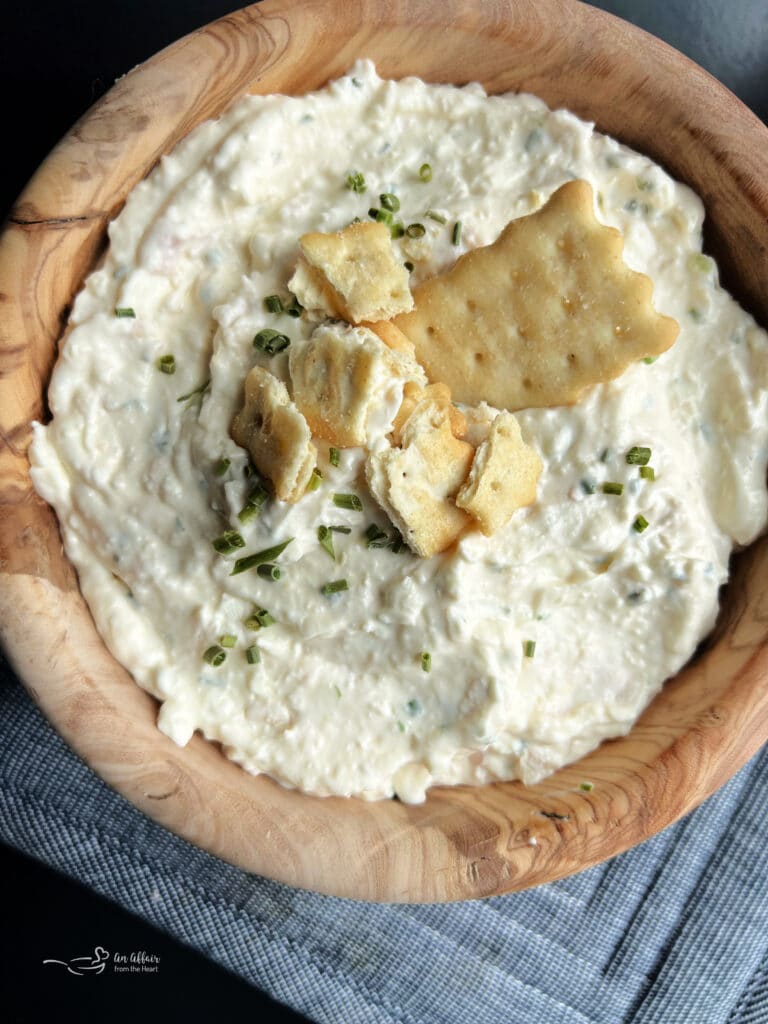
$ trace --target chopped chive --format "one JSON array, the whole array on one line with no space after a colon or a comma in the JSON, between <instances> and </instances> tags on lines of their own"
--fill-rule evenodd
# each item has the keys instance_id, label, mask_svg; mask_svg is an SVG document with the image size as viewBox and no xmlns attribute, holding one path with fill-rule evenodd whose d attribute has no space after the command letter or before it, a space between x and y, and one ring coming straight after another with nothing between
<instances>
[{"instance_id":1,"label":"chopped chive","mask_svg":"<svg viewBox=\"0 0 768 1024\"><path fill-rule=\"evenodd\" d=\"M385 548L389 547L391 542L387 533L382 530L375 524L371 524L365 531L365 536L367 540L366 548Z\"/></svg>"},{"instance_id":2,"label":"chopped chive","mask_svg":"<svg viewBox=\"0 0 768 1024\"><path fill-rule=\"evenodd\" d=\"M278 295L274 294L266 297L264 300L264 305L267 310L272 313L278 314L283 312L283 304L281 299Z\"/></svg>"},{"instance_id":3,"label":"chopped chive","mask_svg":"<svg viewBox=\"0 0 768 1024\"><path fill-rule=\"evenodd\" d=\"M420 167L418 172L420 180L425 183L431 182L433 174L431 165L428 163L423 163Z\"/></svg>"},{"instance_id":4,"label":"chopped chive","mask_svg":"<svg viewBox=\"0 0 768 1024\"><path fill-rule=\"evenodd\" d=\"M289 338L285 335L272 329L266 328L258 332L253 339L253 347L270 355L284 351L291 343Z\"/></svg>"},{"instance_id":5,"label":"chopped chive","mask_svg":"<svg viewBox=\"0 0 768 1024\"><path fill-rule=\"evenodd\" d=\"M295 295L291 295L290 303L284 307L284 312L288 315L294 318L299 318L304 308L298 300Z\"/></svg>"},{"instance_id":6,"label":"chopped chive","mask_svg":"<svg viewBox=\"0 0 768 1024\"><path fill-rule=\"evenodd\" d=\"M211 542L214 549L221 554L229 554L236 550L245 546L245 541L239 532L235 530L226 530L223 534L216 538Z\"/></svg>"},{"instance_id":7,"label":"chopped chive","mask_svg":"<svg viewBox=\"0 0 768 1024\"><path fill-rule=\"evenodd\" d=\"M245 657L247 662L252 665L260 663L261 659L260 650L256 644L251 644L245 651Z\"/></svg>"},{"instance_id":8,"label":"chopped chive","mask_svg":"<svg viewBox=\"0 0 768 1024\"><path fill-rule=\"evenodd\" d=\"M393 215L389 210L383 209L371 208L368 212L370 217L375 221L391 225L393 222Z\"/></svg>"},{"instance_id":9,"label":"chopped chive","mask_svg":"<svg viewBox=\"0 0 768 1024\"><path fill-rule=\"evenodd\" d=\"M171 375L175 373L176 369L175 356L170 354L159 357L156 364L159 371L165 374Z\"/></svg>"},{"instance_id":10,"label":"chopped chive","mask_svg":"<svg viewBox=\"0 0 768 1024\"><path fill-rule=\"evenodd\" d=\"M456 246L460 244L461 240L462 228L462 221L456 221L453 228L452 235L452 244Z\"/></svg>"},{"instance_id":11,"label":"chopped chive","mask_svg":"<svg viewBox=\"0 0 768 1024\"><path fill-rule=\"evenodd\" d=\"M391 225L390 230L390 234L393 239L397 239L402 237L405 233L405 228L402 222L399 221Z\"/></svg>"},{"instance_id":12,"label":"chopped chive","mask_svg":"<svg viewBox=\"0 0 768 1024\"><path fill-rule=\"evenodd\" d=\"M244 622L245 627L252 630L257 630L261 628L266 628L275 623L275 619L267 609L260 608L254 611Z\"/></svg>"},{"instance_id":13,"label":"chopped chive","mask_svg":"<svg viewBox=\"0 0 768 1024\"><path fill-rule=\"evenodd\" d=\"M602 463L606 463L613 455L612 448L607 447L602 450L599 459Z\"/></svg>"},{"instance_id":14,"label":"chopped chive","mask_svg":"<svg viewBox=\"0 0 768 1024\"><path fill-rule=\"evenodd\" d=\"M246 462L243 468L243 475L245 479L249 479L256 475L256 471L252 463Z\"/></svg>"},{"instance_id":15,"label":"chopped chive","mask_svg":"<svg viewBox=\"0 0 768 1024\"><path fill-rule=\"evenodd\" d=\"M221 647L226 648L234 648L236 644L236 636L232 634L223 634L219 639L219 643Z\"/></svg>"},{"instance_id":16,"label":"chopped chive","mask_svg":"<svg viewBox=\"0 0 768 1024\"><path fill-rule=\"evenodd\" d=\"M400 208L400 201L397 196L391 193L384 193L379 196L381 207L385 210L393 212L398 212Z\"/></svg>"},{"instance_id":17,"label":"chopped chive","mask_svg":"<svg viewBox=\"0 0 768 1024\"><path fill-rule=\"evenodd\" d=\"M414 267L414 264L410 261L404 261L404 266L409 273L413 271Z\"/></svg>"},{"instance_id":18,"label":"chopped chive","mask_svg":"<svg viewBox=\"0 0 768 1024\"><path fill-rule=\"evenodd\" d=\"M334 684L334 691L337 697L337 698L341 699L342 695L342 692L338 685Z\"/></svg>"},{"instance_id":19,"label":"chopped chive","mask_svg":"<svg viewBox=\"0 0 768 1024\"><path fill-rule=\"evenodd\" d=\"M254 554L238 559L235 563L230 575L236 575L265 563L271 562L277 558L294 539L290 537L288 540Z\"/></svg>"},{"instance_id":20,"label":"chopped chive","mask_svg":"<svg viewBox=\"0 0 768 1024\"><path fill-rule=\"evenodd\" d=\"M348 583L346 579L338 579L340 580L331 581L323 585L321 592L324 596L328 596L345 591L349 589Z\"/></svg>"},{"instance_id":21,"label":"chopped chive","mask_svg":"<svg viewBox=\"0 0 768 1024\"><path fill-rule=\"evenodd\" d=\"M355 172L348 175L346 181L346 187L347 189L357 193L362 193L366 191L367 187L364 176L361 172Z\"/></svg>"},{"instance_id":22,"label":"chopped chive","mask_svg":"<svg viewBox=\"0 0 768 1024\"><path fill-rule=\"evenodd\" d=\"M410 716L415 716L421 713L423 709L421 702L416 698L412 698L406 703L406 708Z\"/></svg>"},{"instance_id":23,"label":"chopped chive","mask_svg":"<svg viewBox=\"0 0 768 1024\"><path fill-rule=\"evenodd\" d=\"M643 466L647 465L651 457L651 451L650 447L634 446L626 452L626 462L631 465L636 465Z\"/></svg>"},{"instance_id":24,"label":"chopped chive","mask_svg":"<svg viewBox=\"0 0 768 1024\"><path fill-rule=\"evenodd\" d=\"M306 493L308 493L317 490L323 478L322 472L316 467L315 467L312 472L310 479L306 487Z\"/></svg>"},{"instance_id":25,"label":"chopped chive","mask_svg":"<svg viewBox=\"0 0 768 1024\"><path fill-rule=\"evenodd\" d=\"M231 460L225 457L218 460L214 465L213 471L215 475L220 477L226 474L231 464Z\"/></svg>"},{"instance_id":26,"label":"chopped chive","mask_svg":"<svg viewBox=\"0 0 768 1024\"><path fill-rule=\"evenodd\" d=\"M255 518L260 514L261 509L269 496L263 485L260 483L251 491L243 508L238 514L238 518L242 524L249 522Z\"/></svg>"},{"instance_id":27,"label":"chopped chive","mask_svg":"<svg viewBox=\"0 0 768 1024\"><path fill-rule=\"evenodd\" d=\"M660 357L656 356L651 356L647 357L644 357L641 361L645 364L649 365L654 363Z\"/></svg>"},{"instance_id":28,"label":"chopped chive","mask_svg":"<svg viewBox=\"0 0 768 1024\"><path fill-rule=\"evenodd\" d=\"M398 730L402 733L406 732L405 731L405 726L403 722L399 720L398 719L397 724Z\"/></svg>"},{"instance_id":29,"label":"chopped chive","mask_svg":"<svg viewBox=\"0 0 768 1024\"><path fill-rule=\"evenodd\" d=\"M655 481L655 471L653 467L646 465L640 467L639 472L641 478L651 481Z\"/></svg>"},{"instance_id":30,"label":"chopped chive","mask_svg":"<svg viewBox=\"0 0 768 1024\"><path fill-rule=\"evenodd\" d=\"M410 224L406 229L405 232L408 237L415 239L422 238L426 232L424 225L418 222Z\"/></svg>"},{"instance_id":31,"label":"chopped chive","mask_svg":"<svg viewBox=\"0 0 768 1024\"><path fill-rule=\"evenodd\" d=\"M279 581L282 576L282 571L280 567L271 563L263 563L257 567L257 572L260 577L274 581Z\"/></svg>"},{"instance_id":32,"label":"chopped chive","mask_svg":"<svg viewBox=\"0 0 768 1024\"><path fill-rule=\"evenodd\" d=\"M391 551L396 554L402 551L407 551L408 549L402 536L398 530L394 530L390 544Z\"/></svg>"},{"instance_id":33,"label":"chopped chive","mask_svg":"<svg viewBox=\"0 0 768 1024\"><path fill-rule=\"evenodd\" d=\"M204 660L213 667L219 667L226 659L226 651L217 645L213 645L206 649L203 655Z\"/></svg>"},{"instance_id":34,"label":"chopped chive","mask_svg":"<svg viewBox=\"0 0 768 1024\"><path fill-rule=\"evenodd\" d=\"M447 222L447 218L443 215L433 210L426 210L425 216L429 218L438 223L445 225Z\"/></svg>"},{"instance_id":35,"label":"chopped chive","mask_svg":"<svg viewBox=\"0 0 768 1024\"><path fill-rule=\"evenodd\" d=\"M605 482L602 486L602 493L619 496L623 494L624 485L619 482Z\"/></svg>"},{"instance_id":36,"label":"chopped chive","mask_svg":"<svg viewBox=\"0 0 768 1024\"><path fill-rule=\"evenodd\" d=\"M594 784L589 781L582 781L579 787L581 791L587 792L591 792L594 788Z\"/></svg>"},{"instance_id":37,"label":"chopped chive","mask_svg":"<svg viewBox=\"0 0 768 1024\"><path fill-rule=\"evenodd\" d=\"M184 402L198 396L202 396L207 391L210 386L210 378L196 388L189 392L177 398L177 402Z\"/></svg>"},{"instance_id":38,"label":"chopped chive","mask_svg":"<svg viewBox=\"0 0 768 1024\"><path fill-rule=\"evenodd\" d=\"M580 486L583 492L588 495L593 495L596 491L596 487L595 483L591 480L585 478L580 481Z\"/></svg>"},{"instance_id":39,"label":"chopped chive","mask_svg":"<svg viewBox=\"0 0 768 1024\"><path fill-rule=\"evenodd\" d=\"M335 532L347 535L351 533L351 527L343 525L331 525L328 529Z\"/></svg>"},{"instance_id":40,"label":"chopped chive","mask_svg":"<svg viewBox=\"0 0 768 1024\"><path fill-rule=\"evenodd\" d=\"M136 314L133 308L129 307L116 307L114 311L115 317L120 318L135 318Z\"/></svg>"},{"instance_id":41,"label":"chopped chive","mask_svg":"<svg viewBox=\"0 0 768 1024\"><path fill-rule=\"evenodd\" d=\"M321 524L317 529L317 537L320 545L335 562L336 556L333 544L333 537L331 528Z\"/></svg>"},{"instance_id":42,"label":"chopped chive","mask_svg":"<svg viewBox=\"0 0 768 1024\"><path fill-rule=\"evenodd\" d=\"M357 495L348 493L334 493L332 497L334 505L340 508L356 511L362 511L363 508L361 500Z\"/></svg>"},{"instance_id":43,"label":"chopped chive","mask_svg":"<svg viewBox=\"0 0 768 1024\"><path fill-rule=\"evenodd\" d=\"M340 450L335 447L329 447L329 461L332 466L338 467L340 463Z\"/></svg>"},{"instance_id":44,"label":"chopped chive","mask_svg":"<svg viewBox=\"0 0 768 1024\"><path fill-rule=\"evenodd\" d=\"M523 643L523 651L524 657L529 658L533 658L535 653L536 646L536 642L532 640L525 640Z\"/></svg>"},{"instance_id":45,"label":"chopped chive","mask_svg":"<svg viewBox=\"0 0 768 1024\"><path fill-rule=\"evenodd\" d=\"M421 652L420 657L421 669L426 673L431 672L431 653L427 652Z\"/></svg>"},{"instance_id":46,"label":"chopped chive","mask_svg":"<svg viewBox=\"0 0 768 1024\"><path fill-rule=\"evenodd\" d=\"M649 525L648 521L642 514L638 514L635 519L632 525L633 530L638 533L641 533L645 531Z\"/></svg>"}]
</instances>

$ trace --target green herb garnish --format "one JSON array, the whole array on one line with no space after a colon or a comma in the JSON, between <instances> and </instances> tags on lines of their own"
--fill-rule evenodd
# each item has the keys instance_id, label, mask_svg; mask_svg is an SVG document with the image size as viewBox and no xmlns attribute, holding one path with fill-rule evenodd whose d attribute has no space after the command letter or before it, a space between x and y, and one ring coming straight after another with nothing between
<instances>
[{"instance_id":1,"label":"green herb garnish","mask_svg":"<svg viewBox=\"0 0 768 1024\"><path fill-rule=\"evenodd\" d=\"M445 225L447 222L447 218L443 215L433 210L426 210L425 216L429 218L438 223Z\"/></svg>"},{"instance_id":2,"label":"green herb garnish","mask_svg":"<svg viewBox=\"0 0 768 1024\"><path fill-rule=\"evenodd\" d=\"M250 630L258 630L269 626L275 623L275 619L268 610L262 608L254 611L244 622L245 627Z\"/></svg>"},{"instance_id":3,"label":"green herb garnish","mask_svg":"<svg viewBox=\"0 0 768 1024\"><path fill-rule=\"evenodd\" d=\"M316 467L315 467L312 472L310 479L306 487L306 493L308 493L317 490L323 478L322 472Z\"/></svg>"},{"instance_id":4,"label":"green herb garnish","mask_svg":"<svg viewBox=\"0 0 768 1024\"><path fill-rule=\"evenodd\" d=\"M405 233L405 228L402 222L398 221L391 225L390 230L390 234L393 239L398 239L402 237Z\"/></svg>"},{"instance_id":5,"label":"green herb garnish","mask_svg":"<svg viewBox=\"0 0 768 1024\"><path fill-rule=\"evenodd\" d=\"M247 662L252 665L260 663L261 659L260 651L257 645L254 644L245 649L245 657Z\"/></svg>"},{"instance_id":6,"label":"green herb garnish","mask_svg":"<svg viewBox=\"0 0 768 1024\"><path fill-rule=\"evenodd\" d=\"M226 474L231 464L231 460L225 457L218 460L214 465L213 471L216 476L220 477Z\"/></svg>"},{"instance_id":7,"label":"green herb garnish","mask_svg":"<svg viewBox=\"0 0 768 1024\"><path fill-rule=\"evenodd\" d=\"M391 225L393 222L393 213L385 209L371 208L368 212L370 217L375 221Z\"/></svg>"},{"instance_id":8,"label":"green herb garnish","mask_svg":"<svg viewBox=\"0 0 768 1024\"><path fill-rule=\"evenodd\" d=\"M334 505L340 508L356 511L362 511L363 507L361 500L357 495L349 493L333 493L332 498Z\"/></svg>"},{"instance_id":9,"label":"green herb garnish","mask_svg":"<svg viewBox=\"0 0 768 1024\"><path fill-rule=\"evenodd\" d=\"M582 781L579 787L581 791L587 792L591 792L594 788L594 783L587 781Z\"/></svg>"},{"instance_id":10,"label":"green herb garnish","mask_svg":"<svg viewBox=\"0 0 768 1024\"><path fill-rule=\"evenodd\" d=\"M645 465L640 467L639 472L641 478L651 481L655 481L655 471L653 467Z\"/></svg>"},{"instance_id":11,"label":"green herb garnish","mask_svg":"<svg viewBox=\"0 0 768 1024\"><path fill-rule=\"evenodd\" d=\"M257 567L257 574L261 577L273 581L279 581L282 576L282 571L280 567L271 563L263 563Z\"/></svg>"},{"instance_id":12,"label":"green herb garnish","mask_svg":"<svg viewBox=\"0 0 768 1024\"><path fill-rule=\"evenodd\" d=\"M224 648L234 648L236 644L236 636L232 634L223 634L219 639L219 644Z\"/></svg>"},{"instance_id":13,"label":"green herb garnish","mask_svg":"<svg viewBox=\"0 0 768 1024\"><path fill-rule=\"evenodd\" d=\"M524 657L529 658L533 658L535 653L536 646L536 642L532 640L524 640L523 643L523 651Z\"/></svg>"},{"instance_id":14,"label":"green herb garnish","mask_svg":"<svg viewBox=\"0 0 768 1024\"><path fill-rule=\"evenodd\" d=\"M406 229L405 232L408 237L414 239L422 238L426 232L424 225L418 222L410 224Z\"/></svg>"},{"instance_id":15,"label":"green herb garnish","mask_svg":"<svg viewBox=\"0 0 768 1024\"><path fill-rule=\"evenodd\" d=\"M400 201L398 197L391 193L384 193L379 196L381 207L385 210L393 212L399 211L400 207Z\"/></svg>"},{"instance_id":16,"label":"green herb garnish","mask_svg":"<svg viewBox=\"0 0 768 1024\"><path fill-rule=\"evenodd\" d=\"M284 312L293 318L299 318L304 308L299 302L295 295L291 295L290 303L284 307Z\"/></svg>"},{"instance_id":17,"label":"green herb garnish","mask_svg":"<svg viewBox=\"0 0 768 1024\"><path fill-rule=\"evenodd\" d=\"M267 491L260 482L251 491L243 508L238 514L238 518L242 524L249 522L258 516L269 495Z\"/></svg>"},{"instance_id":18,"label":"green herb garnish","mask_svg":"<svg viewBox=\"0 0 768 1024\"><path fill-rule=\"evenodd\" d=\"M345 591L349 589L348 583L346 579L341 579L328 582L321 587L321 592L324 596L328 596Z\"/></svg>"},{"instance_id":19,"label":"green herb garnish","mask_svg":"<svg viewBox=\"0 0 768 1024\"><path fill-rule=\"evenodd\" d=\"M366 191L367 187L364 176L361 172L355 172L348 175L346 181L346 188L357 193L362 193Z\"/></svg>"},{"instance_id":20,"label":"green herb garnish","mask_svg":"<svg viewBox=\"0 0 768 1024\"><path fill-rule=\"evenodd\" d=\"M184 402L196 397L201 396L207 391L210 386L210 378L196 388L189 392L177 398L177 402Z\"/></svg>"},{"instance_id":21,"label":"green herb garnish","mask_svg":"<svg viewBox=\"0 0 768 1024\"><path fill-rule=\"evenodd\" d=\"M624 486L621 482L606 482L602 484L602 492L605 494L615 495L619 496L623 494Z\"/></svg>"},{"instance_id":22,"label":"green herb garnish","mask_svg":"<svg viewBox=\"0 0 768 1024\"><path fill-rule=\"evenodd\" d=\"M175 374L176 368L175 357L171 353L158 358L156 363L158 370L162 373L170 375Z\"/></svg>"},{"instance_id":23,"label":"green herb garnish","mask_svg":"<svg viewBox=\"0 0 768 1024\"><path fill-rule=\"evenodd\" d=\"M214 667L219 667L226 659L226 651L217 645L212 645L203 653L203 659L209 664Z\"/></svg>"},{"instance_id":24,"label":"green herb garnish","mask_svg":"<svg viewBox=\"0 0 768 1024\"><path fill-rule=\"evenodd\" d=\"M638 514L635 519L632 525L633 530L638 533L642 533L649 525L648 521L642 514Z\"/></svg>"},{"instance_id":25,"label":"green herb garnish","mask_svg":"<svg viewBox=\"0 0 768 1024\"><path fill-rule=\"evenodd\" d=\"M652 453L650 447L634 446L626 452L626 462L631 465L646 466L650 460Z\"/></svg>"},{"instance_id":26,"label":"green herb garnish","mask_svg":"<svg viewBox=\"0 0 768 1024\"><path fill-rule=\"evenodd\" d=\"M421 652L420 657L421 669L426 673L431 672L431 664L432 662L431 653L427 652Z\"/></svg>"},{"instance_id":27,"label":"green herb garnish","mask_svg":"<svg viewBox=\"0 0 768 1024\"><path fill-rule=\"evenodd\" d=\"M585 478L580 481L580 486L583 492L588 495L593 495L596 491L596 487L595 483L591 480Z\"/></svg>"},{"instance_id":28,"label":"green herb garnish","mask_svg":"<svg viewBox=\"0 0 768 1024\"><path fill-rule=\"evenodd\" d=\"M335 447L329 447L329 463L333 466L338 467L340 463L340 450Z\"/></svg>"},{"instance_id":29,"label":"green herb garnish","mask_svg":"<svg viewBox=\"0 0 768 1024\"><path fill-rule=\"evenodd\" d=\"M258 332L253 339L253 347L269 355L273 355L283 351L288 348L291 342L287 336L273 329L265 328Z\"/></svg>"},{"instance_id":30,"label":"green herb garnish","mask_svg":"<svg viewBox=\"0 0 768 1024\"><path fill-rule=\"evenodd\" d=\"M420 166L418 174L421 181L428 184L432 179L433 173L431 165L428 163L424 163Z\"/></svg>"},{"instance_id":31,"label":"green herb garnish","mask_svg":"<svg viewBox=\"0 0 768 1024\"><path fill-rule=\"evenodd\" d=\"M264 305L267 310L272 313L278 314L283 312L283 304L281 299L278 295L274 294L266 297L264 300Z\"/></svg>"},{"instance_id":32,"label":"green herb garnish","mask_svg":"<svg viewBox=\"0 0 768 1024\"><path fill-rule=\"evenodd\" d=\"M648 357L643 357L642 362L647 365L653 364L660 356L650 356Z\"/></svg>"},{"instance_id":33,"label":"green herb garnish","mask_svg":"<svg viewBox=\"0 0 768 1024\"><path fill-rule=\"evenodd\" d=\"M375 524L371 524L365 531L365 536L367 540L366 548L386 548L390 546L391 541L387 533L382 530Z\"/></svg>"},{"instance_id":34,"label":"green herb garnish","mask_svg":"<svg viewBox=\"0 0 768 1024\"><path fill-rule=\"evenodd\" d=\"M288 545L292 542L293 538L288 538L290 539L254 554L238 559L235 563L232 571L229 575L236 575L249 570L263 564L274 561L285 549Z\"/></svg>"},{"instance_id":35,"label":"green herb garnish","mask_svg":"<svg viewBox=\"0 0 768 1024\"><path fill-rule=\"evenodd\" d=\"M136 314L133 308L129 307L116 307L114 311L115 317L120 318L135 318Z\"/></svg>"},{"instance_id":36,"label":"green herb garnish","mask_svg":"<svg viewBox=\"0 0 768 1024\"><path fill-rule=\"evenodd\" d=\"M213 547L219 554L229 554L236 550L245 546L245 541L239 532L235 530L228 530L211 542Z\"/></svg>"},{"instance_id":37,"label":"green herb garnish","mask_svg":"<svg viewBox=\"0 0 768 1024\"><path fill-rule=\"evenodd\" d=\"M320 545L335 562L336 559L333 543L333 536L331 528L321 524L317 529L317 537Z\"/></svg>"},{"instance_id":38,"label":"green herb garnish","mask_svg":"<svg viewBox=\"0 0 768 1024\"><path fill-rule=\"evenodd\" d=\"M452 236L452 245L457 246L461 243L462 226L462 222L457 220L453 227Z\"/></svg>"}]
</instances>

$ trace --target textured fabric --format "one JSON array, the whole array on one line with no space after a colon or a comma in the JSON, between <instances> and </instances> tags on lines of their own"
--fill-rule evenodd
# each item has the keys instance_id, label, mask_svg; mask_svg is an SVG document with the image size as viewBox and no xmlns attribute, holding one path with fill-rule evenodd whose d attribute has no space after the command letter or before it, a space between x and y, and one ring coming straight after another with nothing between
<instances>
[{"instance_id":1,"label":"textured fabric","mask_svg":"<svg viewBox=\"0 0 768 1024\"><path fill-rule=\"evenodd\" d=\"M0 838L74 877L204 953L317 1022L429 1024L613 1024L768 1024L768 749L698 811L642 846L608 863L552 885L489 900L449 905L371 905L310 894L246 874L200 851L157 826L116 795L69 751L16 683L0 689Z\"/></svg>"}]
</instances>

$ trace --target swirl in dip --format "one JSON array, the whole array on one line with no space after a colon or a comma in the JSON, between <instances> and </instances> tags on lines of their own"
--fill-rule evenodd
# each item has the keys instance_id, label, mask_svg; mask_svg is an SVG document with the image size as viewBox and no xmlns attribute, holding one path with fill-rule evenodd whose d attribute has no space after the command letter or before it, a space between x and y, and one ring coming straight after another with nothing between
<instances>
[{"instance_id":1,"label":"swirl in dip","mask_svg":"<svg viewBox=\"0 0 768 1024\"><path fill-rule=\"evenodd\" d=\"M310 793L422 800L427 786L519 778L532 783L628 728L665 680L685 663L714 622L732 547L749 543L766 523L768 337L718 284L717 268L701 251L702 203L651 161L531 96L486 96L482 89L382 81L367 62L327 88L302 98L249 96L190 135L133 192L110 230L109 254L78 296L49 392L53 421L35 427L32 474L37 491L57 509L66 548L102 637L139 684L161 701L158 727L181 745L198 729L244 767ZM400 260L413 265L411 286L449 267L460 253L492 242L511 219L530 213L571 177L587 180L596 192L598 218L623 232L625 263L653 279L655 308L680 322L679 340L656 361L634 363L615 381L595 386L574 406L524 410L516 415L524 437L544 463L536 501L490 538L471 529L447 552L428 558L367 544L368 526L391 527L366 488L363 448L345 448L332 466L327 442L315 440L323 480L294 505L271 498L244 524L238 517L253 486L248 455L228 435L248 371L258 363L290 385L287 350L271 355L252 345L256 333L270 327L299 344L314 328L305 318L265 309L264 297L285 292L304 232L332 232L367 214L381 192L398 196L402 221L423 223L425 234L392 241ZM252 571L231 575L234 559L288 541L278 582ZM402 397L383 390L375 421L383 440ZM229 528L243 535L244 549L222 555L211 544ZM346 528L332 533L335 564L318 538L318 525ZM652 474L626 457L637 446L650 448ZM482 408L468 413L470 436L493 412ZM363 510L335 505L333 494L357 494ZM346 186L353 175L363 175L367 192ZM349 589L327 594L325 584L341 579ZM220 644L227 658L206 660L205 653ZM254 610L270 613L255 633ZM603 493L603 483L622 484L621 493Z\"/></svg>"}]
</instances>

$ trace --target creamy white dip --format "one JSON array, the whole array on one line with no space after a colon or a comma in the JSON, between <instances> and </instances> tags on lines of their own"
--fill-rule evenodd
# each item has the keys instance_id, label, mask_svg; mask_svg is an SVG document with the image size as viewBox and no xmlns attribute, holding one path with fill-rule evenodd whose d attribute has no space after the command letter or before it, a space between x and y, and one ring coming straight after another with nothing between
<instances>
[{"instance_id":1,"label":"creamy white dip","mask_svg":"<svg viewBox=\"0 0 768 1024\"><path fill-rule=\"evenodd\" d=\"M486 97L482 89L382 81L367 62L323 91L301 98L249 97L190 135L135 189L110 231L110 252L78 296L49 394L53 422L36 428L31 454L35 487L59 514L65 545L102 636L139 683L162 702L158 727L181 745L198 729L244 767L312 793L422 800L427 786L516 778L534 782L610 737L625 733L665 679L680 669L713 625L731 548L751 541L766 522L768 338L718 285L716 266L701 254L702 203L652 162L531 96ZM337 230L378 204L379 192L398 195L402 221L424 223L426 236L393 242L402 259L413 263L412 285L448 266L465 250L492 242L510 219L531 212L571 176L588 180L596 191L598 217L624 233L626 263L653 278L655 308L680 321L679 341L652 365L637 363L615 382L593 388L577 406L520 412L522 433L544 461L537 501L494 537L468 532L453 551L430 559L365 547L366 526L390 526L365 489L362 449L342 450L339 468L327 467L327 444L317 441L324 482L293 506L273 500L246 526L236 518L248 495L247 457L227 433L249 368L258 361L288 383L288 351L269 358L251 345L256 331L273 326L298 343L314 325L264 310L263 297L286 290L303 232ZM230 576L233 560L289 538L278 583L251 572ZM655 481L644 479L624 455L634 445L651 447ZM246 548L224 557L210 543L228 527L241 531ZM204 662L203 652L227 633L237 638L219 668ZM333 535L337 562L317 543L318 524L351 527ZM253 634L243 624L255 607L268 609L276 623ZM364 512L337 509L330 496L341 491L361 496ZM346 578L349 590L327 598L323 583ZM367 193L346 188L348 174L364 174ZM176 374L159 373L156 360L174 354ZM249 665L243 652L256 642L262 661ZM622 495L601 493L605 481L623 483ZM451 244L455 221L463 223L460 246ZM178 400L210 379L202 396ZM432 165L431 182L418 177L423 163ZM431 672L422 671L421 652L431 653ZM650 524L642 533L632 527L639 515ZM115 308L135 310L135 317L115 317Z\"/></svg>"}]
</instances>

